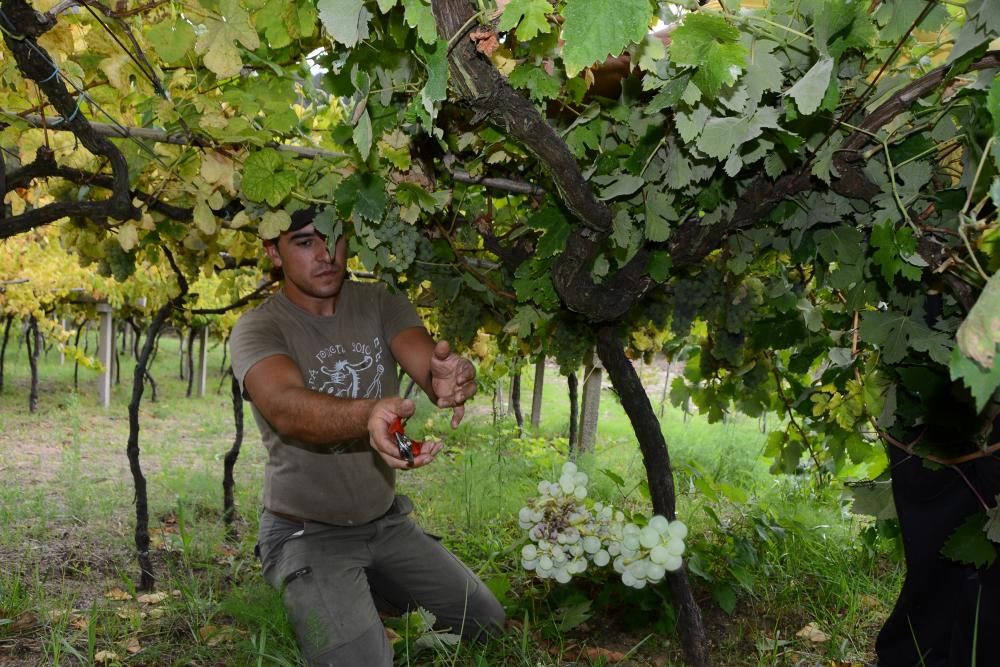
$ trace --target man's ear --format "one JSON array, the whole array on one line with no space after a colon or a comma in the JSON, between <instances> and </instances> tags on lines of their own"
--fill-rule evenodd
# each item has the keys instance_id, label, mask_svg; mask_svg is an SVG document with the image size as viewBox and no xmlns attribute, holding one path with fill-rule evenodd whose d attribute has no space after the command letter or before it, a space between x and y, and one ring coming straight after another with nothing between
<instances>
[{"instance_id":1,"label":"man's ear","mask_svg":"<svg viewBox=\"0 0 1000 667\"><path fill-rule=\"evenodd\" d=\"M280 254L278 251L276 240L266 240L263 244L264 248L274 267L280 268L282 265Z\"/></svg>"}]
</instances>

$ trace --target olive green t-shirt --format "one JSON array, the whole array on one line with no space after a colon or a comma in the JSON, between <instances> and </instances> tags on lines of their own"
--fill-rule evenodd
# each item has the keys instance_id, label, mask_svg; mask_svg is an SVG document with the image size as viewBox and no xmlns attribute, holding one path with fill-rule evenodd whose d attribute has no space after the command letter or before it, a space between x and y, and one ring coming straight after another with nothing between
<instances>
[{"instance_id":1,"label":"olive green t-shirt","mask_svg":"<svg viewBox=\"0 0 1000 667\"><path fill-rule=\"evenodd\" d=\"M252 402L243 383L247 373L257 362L276 354L290 357L301 371L306 388L344 398L379 398L398 394L396 363L388 344L404 329L424 326L404 293L391 294L383 284L346 281L338 298L335 315L319 317L296 306L280 291L240 318L230 338L233 369L245 397ZM268 453L265 469L264 506L271 510L335 525L355 525L366 523L384 514L393 502L395 473L370 446L367 438L326 445L307 444L283 436L252 405L252 411Z\"/></svg>"}]
</instances>

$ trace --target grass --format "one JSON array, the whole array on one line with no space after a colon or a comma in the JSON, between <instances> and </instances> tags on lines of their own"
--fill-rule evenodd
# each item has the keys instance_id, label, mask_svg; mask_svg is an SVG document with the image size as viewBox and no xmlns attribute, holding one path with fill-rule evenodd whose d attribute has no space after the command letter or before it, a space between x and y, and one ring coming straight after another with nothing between
<instances>
[{"instance_id":1,"label":"grass","mask_svg":"<svg viewBox=\"0 0 1000 667\"><path fill-rule=\"evenodd\" d=\"M234 436L228 380L220 382L221 346L210 350L209 392L203 398L185 398L186 382L179 379L178 339L165 337L152 372L158 383L158 402L151 403L148 389L141 408L140 449L149 492L153 557L161 596L145 597L133 588L139 571L134 557L132 479L124 453L132 364L126 357L108 409L97 406L95 371L80 368L80 392L72 392L73 365L59 365L55 350L41 360L40 411L27 412L28 372L24 349L8 348L4 393L0 399L0 581L0 662L6 664L299 665L298 653L278 597L262 580L253 552L265 456L248 410L246 439L235 473L240 539L228 544L221 518L222 459ZM691 527L689 568L710 637L713 665L823 664L872 660L875 635L898 590L901 568L881 550L861 545L859 520L844 512L837 489L819 489L799 479L772 477L760 456L765 436L756 420L739 418L717 425L666 407L662 424L676 470L679 514ZM477 396L462 427L451 432L444 416L422 401L411 430L446 437L446 452L432 467L400 476L399 490L413 497L422 526L439 536L495 589L512 620L506 635L485 645L444 646L403 662L448 665L552 665L578 661L599 663L627 655L626 664L679 664L681 654L665 589L630 591L605 572L589 572L564 587L527 578L518 561L524 537L514 518L541 478L554 479L567 455L568 402L564 383L551 368L547 375L541 428L518 439L510 416L494 424L490 396ZM628 422L610 389L602 394L597 446L579 464L592 475L591 495L638 512L648 512L642 461ZM655 404L663 374L655 367L640 367ZM811 621L829 638L818 643L794 635ZM532 374L524 372L523 405L529 409Z\"/></svg>"}]
</instances>

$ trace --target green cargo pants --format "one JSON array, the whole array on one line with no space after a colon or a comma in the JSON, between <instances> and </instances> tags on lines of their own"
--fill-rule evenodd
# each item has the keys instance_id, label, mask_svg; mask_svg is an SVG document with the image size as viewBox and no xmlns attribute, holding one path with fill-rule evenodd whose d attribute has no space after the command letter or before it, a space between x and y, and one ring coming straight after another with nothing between
<instances>
[{"instance_id":1,"label":"green cargo pants","mask_svg":"<svg viewBox=\"0 0 1000 667\"><path fill-rule=\"evenodd\" d=\"M310 665L362 666L392 665L393 653L378 612L398 614L421 607L436 615L438 629L447 628L470 639L498 632L504 624L504 610L483 582L433 537L423 532L409 516L413 506L408 497L399 495L385 516L365 525L345 527L309 522L299 525L265 511L261 517L258 542L265 580L280 592L303 655Z\"/></svg>"}]
</instances>

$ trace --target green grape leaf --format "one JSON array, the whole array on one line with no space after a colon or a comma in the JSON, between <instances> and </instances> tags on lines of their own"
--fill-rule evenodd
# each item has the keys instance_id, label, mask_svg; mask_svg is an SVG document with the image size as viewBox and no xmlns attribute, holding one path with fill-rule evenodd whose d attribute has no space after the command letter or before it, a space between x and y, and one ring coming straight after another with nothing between
<instances>
[{"instance_id":1,"label":"green grape leaf","mask_svg":"<svg viewBox=\"0 0 1000 667\"><path fill-rule=\"evenodd\" d=\"M659 112L667 108L673 108L680 100L691 79L691 74L684 74L672 79L662 86L654 97L645 108L645 113L651 115Z\"/></svg>"},{"instance_id":2,"label":"green grape leaf","mask_svg":"<svg viewBox=\"0 0 1000 667\"><path fill-rule=\"evenodd\" d=\"M833 69L833 59L825 56L815 63L806 74L789 89L786 94L794 99L799 112L803 115L810 115L818 109L827 91Z\"/></svg>"},{"instance_id":3,"label":"green grape leaf","mask_svg":"<svg viewBox=\"0 0 1000 667\"><path fill-rule=\"evenodd\" d=\"M320 20L330 37L335 41L351 47L368 38L369 32L368 25L372 15L364 5L364 0L318 0L317 7Z\"/></svg>"},{"instance_id":4,"label":"green grape leaf","mask_svg":"<svg viewBox=\"0 0 1000 667\"><path fill-rule=\"evenodd\" d=\"M976 403L977 411L982 411L1000 386L1000 356L996 357L991 368L985 370L976 362L962 354L961 349L957 347L952 350L949 364L950 376L952 380L960 379L970 391Z\"/></svg>"},{"instance_id":5,"label":"green grape leaf","mask_svg":"<svg viewBox=\"0 0 1000 667\"><path fill-rule=\"evenodd\" d=\"M951 352L948 348L948 336L941 332L933 331L922 323L900 312L874 311L863 313L859 331L861 339L871 344L881 347L884 361L891 364L901 361L909 348L928 353L931 357L940 363L947 363L948 356Z\"/></svg>"},{"instance_id":6,"label":"green grape leaf","mask_svg":"<svg viewBox=\"0 0 1000 667\"><path fill-rule=\"evenodd\" d=\"M945 543L941 550L942 555L954 561L980 568L990 565L994 562L997 556L996 548L988 539L984 531L986 520L984 513L977 513L968 517L951 535Z\"/></svg>"},{"instance_id":7,"label":"green grape leaf","mask_svg":"<svg viewBox=\"0 0 1000 667\"><path fill-rule=\"evenodd\" d=\"M343 219L349 218L352 214L363 220L373 222L381 220L385 212L386 202L385 182L382 177L371 173L360 173L356 172L343 180L335 192L334 197L338 211Z\"/></svg>"},{"instance_id":8,"label":"green grape leaf","mask_svg":"<svg viewBox=\"0 0 1000 667\"><path fill-rule=\"evenodd\" d=\"M697 140L697 147L707 156L719 159L729 156L735 148L742 144L744 138L747 134L749 124L746 119L738 117L725 117L721 118L709 118Z\"/></svg>"},{"instance_id":9,"label":"green grape leaf","mask_svg":"<svg viewBox=\"0 0 1000 667\"><path fill-rule=\"evenodd\" d=\"M655 251L650 258L647 268L647 272L652 279L657 282L664 282L669 278L672 265L672 259L667 251Z\"/></svg>"},{"instance_id":10,"label":"green grape leaf","mask_svg":"<svg viewBox=\"0 0 1000 667\"><path fill-rule=\"evenodd\" d=\"M536 247L536 257L543 259L551 257L563 251L572 228L569 222L560 210L555 207L547 207L538 211L527 220L527 226L544 232Z\"/></svg>"},{"instance_id":11,"label":"green grape leaf","mask_svg":"<svg viewBox=\"0 0 1000 667\"><path fill-rule=\"evenodd\" d=\"M203 200L199 200L195 205L193 211L193 220L200 231L207 236L214 234L217 229L217 223L215 215L207 203Z\"/></svg>"},{"instance_id":12,"label":"green grape leaf","mask_svg":"<svg viewBox=\"0 0 1000 667\"><path fill-rule=\"evenodd\" d=\"M550 25L546 15L552 12L552 5L546 0L511 0L504 8L497 29L501 31L508 31L517 26L516 35L519 40L528 41L540 34L549 33Z\"/></svg>"},{"instance_id":13,"label":"green grape leaf","mask_svg":"<svg viewBox=\"0 0 1000 667\"><path fill-rule=\"evenodd\" d=\"M640 177L627 174L616 174L614 175L599 177L595 177L594 181L603 187L600 198L602 200L608 200L619 197L633 194L637 191L645 184L645 180Z\"/></svg>"},{"instance_id":14,"label":"green grape leaf","mask_svg":"<svg viewBox=\"0 0 1000 667\"><path fill-rule=\"evenodd\" d=\"M839 146L839 142L827 141L817 152L811 167L811 173L828 185L831 183L831 176L839 177L840 175L833 163L834 157Z\"/></svg>"},{"instance_id":15,"label":"green grape leaf","mask_svg":"<svg viewBox=\"0 0 1000 667\"><path fill-rule=\"evenodd\" d=\"M911 227L905 226L897 229L893 223L889 222L873 226L871 234L871 245L877 249L873 255L873 260L880 268L883 277L887 283L892 284L897 273L910 280L918 280L921 275L921 269L906 261L905 257L912 257L916 252L917 246Z\"/></svg>"},{"instance_id":16,"label":"green grape leaf","mask_svg":"<svg viewBox=\"0 0 1000 667\"><path fill-rule=\"evenodd\" d=\"M864 260L863 249L865 245L865 240L861 232L847 225L843 225L834 229L817 232L815 236L818 251L824 260L831 263L836 263L837 268L831 273L829 280L832 287L839 289L845 289L860 281L863 276Z\"/></svg>"},{"instance_id":17,"label":"green grape leaf","mask_svg":"<svg viewBox=\"0 0 1000 667\"><path fill-rule=\"evenodd\" d=\"M220 78L228 78L239 74L243 62L236 42L251 50L257 49L260 45L258 34L250 21L250 17L237 0L221 0L220 13L224 20L211 18L206 20L205 30L198 38L195 45L196 52L203 57L205 66Z\"/></svg>"},{"instance_id":18,"label":"green grape leaf","mask_svg":"<svg viewBox=\"0 0 1000 667\"><path fill-rule=\"evenodd\" d=\"M156 52L165 62L173 64L181 61L194 44L196 39L194 28L188 21L182 18L177 18L171 21L167 20L150 26L147 33L148 40Z\"/></svg>"},{"instance_id":19,"label":"green grape leaf","mask_svg":"<svg viewBox=\"0 0 1000 667\"><path fill-rule=\"evenodd\" d=\"M604 0L574 0L567 3L563 13L564 22L562 38L565 42L563 57L567 73L571 77L576 76L581 70L598 62L602 62L609 56L617 56L630 44L638 44L644 40L653 16L652 8L648 0L618 0L611 2Z\"/></svg>"},{"instance_id":20,"label":"green grape leaf","mask_svg":"<svg viewBox=\"0 0 1000 667\"><path fill-rule=\"evenodd\" d=\"M370 116L366 108L353 130L352 139L361 156L362 160L367 160L371 150L372 144L372 124Z\"/></svg>"},{"instance_id":21,"label":"green grape leaf","mask_svg":"<svg viewBox=\"0 0 1000 667\"><path fill-rule=\"evenodd\" d=\"M714 98L724 86L734 83L737 77L746 67L749 50L739 42L741 32L721 16L702 11L686 15L682 25L675 29L671 35L669 54L670 60L678 65L697 68L692 80L704 94Z\"/></svg>"},{"instance_id":22,"label":"green grape leaf","mask_svg":"<svg viewBox=\"0 0 1000 667\"><path fill-rule=\"evenodd\" d=\"M242 191L251 202L265 202L275 208L289 194L297 183L296 173L285 169L285 163L281 155L275 150L267 148L251 154L244 163L241 185Z\"/></svg>"},{"instance_id":23,"label":"green grape leaf","mask_svg":"<svg viewBox=\"0 0 1000 667\"><path fill-rule=\"evenodd\" d=\"M959 328L957 334L958 344L964 354L975 361L985 370L991 369L1000 359L997 351L1000 344L1000 270L990 278L970 312Z\"/></svg>"},{"instance_id":24,"label":"green grape leaf","mask_svg":"<svg viewBox=\"0 0 1000 667\"><path fill-rule=\"evenodd\" d=\"M870 483L860 483L848 487L845 494L853 499L851 512L858 515L872 516L879 520L895 519L897 515L890 481L877 481Z\"/></svg>"},{"instance_id":25,"label":"green grape leaf","mask_svg":"<svg viewBox=\"0 0 1000 667\"><path fill-rule=\"evenodd\" d=\"M404 16L405 23L417 31L418 38L426 44L434 44L438 39L437 29L432 9L427 0L401 0L405 11Z\"/></svg>"},{"instance_id":26,"label":"green grape leaf","mask_svg":"<svg viewBox=\"0 0 1000 667\"><path fill-rule=\"evenodd\" d=\"M542 68L527 64L520 64L510 74L508 80L513 87L527 90L531 98L537 102L557 97L561 89L560 81L555 77L548 75Z\"/></svg>"},{"instance_id":27,"label":"green grape leaf","mask_svg":"<svg viewBox=\"0 0 1000 667\"><path fill-rule=\"evenodd\" d=\"M255 22L258 32L263 32L270 48L282 48L291 44L293 40L310 36L314 33L317 14L316 8L311 2L301 3L286 2L285 0L268 0L264 7L259 10L255 16Z\"/></svg>"},{"instance_id":28,"label":"green grape leaf","mask_svg":"<svg viewBox=\"0 0 1000 667\"><path fill-rule=\"evenodd\" d=\"M433 118L435 114L435 104L447 98L448 64L447 58L448 50L447 40L439 40L427 46L421 45L418 49L425 64L427 73L427 80L421 92L421 100L426 111Z\"/></svg>"},{"instance_id":29,"label":"green grape leaf","mask_svg":"<svg viewBox=\"0 0 1000 667\"><path fill-rule=\"evenodd\" d=\"M680 218L673 206L673 196L663 192L654 192L646 199L645 218L645 227L644 234L646 239L653 242L661 242L666 241L670 234L671 228L671 222L675 222Z\"/></svg>"},{"instance_id":30,"label":"green grape leaf","mask_svg":"<svg viewBox=\"0 0 1000 667\"><path fill-rule=\"evenodd\" d=\"M883 41L894 43L901 39L924 9L924 5L903 0L883 0L874 15L876 22L882 26L880 36ZM941 27L942 23L949 18L947 8L942 4L934 8L919 26L921 30L936 30Z\"/></svg>"},{"instance_id":31,"label":"green grape leaf","mask_svg":"<svg viewBox=\"0 0 1000 667\"><path fill-rule=\"evenodd\" d=\"M987 107L992 119L994 132L994 136L1000 139L1000 78L995 78L987 95Z\"/></svg>"},{"instance_id":32,"label":"green grape leaf","mask_svg":"<svg viewBox=\"0 0 1000 667\"><path fill-rule=\"evenodd\" d=\"M766 91L777 91L781 89L783 80L781 60L771 53L778 47L778 43L768 40L753 40L750 45L748 51L747 69L742 81L746 87L749 104L758 104Z\"/></svg>"}]
</instances>

